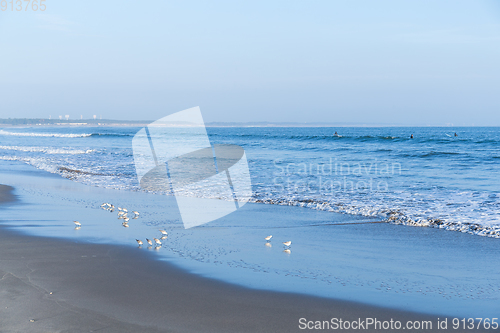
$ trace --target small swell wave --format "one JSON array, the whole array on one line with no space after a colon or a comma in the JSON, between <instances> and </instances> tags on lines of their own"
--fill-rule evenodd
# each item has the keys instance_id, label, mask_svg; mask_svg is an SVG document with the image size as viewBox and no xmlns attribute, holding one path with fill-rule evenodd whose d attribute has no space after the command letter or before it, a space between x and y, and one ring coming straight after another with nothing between
<instances>
[{"instance_id":1,"label":"small swell wave","mask_svg":"<svg viewBox=\"0 0 500 333\"><path fill-rule=\"evenodd\" d=\"M132 137L135 135L133 134L115 133L93 133L88 136L93 137L107 136L111 137Z\"/></svg>"},{"instance_id":2,"label":"small swell wave","mask_svg":"<svg viewBox=\"0 0 500 333\"><path fill-rule=\"evenodd\" d=\"M286 139L299 140L324 140L328 141L341 140L357 141L361 142L374 141L396 141L404 138L393 136L382 136L384 135L374 136L367 135L361 136L337 136L333 135L319 135L297 136L295 135L286 137Z\"/></svg>"},{"instance_id":3,"label":"small swell wave","mask_svg":"<svg viewBox=\"0 0 500 333\"><path fill-rule=\"evenodd\" d=\"M61 133L45 133L23 132L13 132L2 130L0 130L0 135L10 136L31 137L49 137L72 138L98 137L106 136L109 137L133 137L135 134L119 133L101 133L97 132L91 133L69 133L65 134Z\"/></svg>"},{"instance_id":4,"label":"small swell wave","mask_svg":"<svg viewBox=\"0 0 500 333\"><path fill-rule=\"evenodd\" d=\"M66 168L68 167L59 167L58 170L64 173L65 172L76 174L86 175L101 176L110 176L107 174L99 173L95 173L81 170Z\"/></svg>"},{"instance_id":5,"label":"small swell wave","mask_svg":"<svg viewBox=\"0 0 500 333\"><path fill-rule=\"evenodd\" d=\"M243 134L234 135L240 138L272 139L284 140L307 141L327 141L344 140L364 142L371 141L397 141L410 139L396 136L380 135L375 136L367 135L358 136L342 135L336 135L332 134L324 135L286 135L262 134L248 134ZM211 136L223 136L225 135L211 134Z\"/></svg>"},{"instance_id":6,"label":"small swell wave","mask_svg":"<svg viewBox=\"0 0 500 333\"><path fill-rule=\"evenodd\" d=\"M34 152L39 152L49 154L67 154L71 155L80 154L88 154L93 152L94 150L69 149L50 148L46 147L37 147L15 146L0 146L0 150L11 150L15 151Z\"/></svg>"},{"instance_id":7,"label":"small swell wave","mask_svg":"<svg viewBox=\"0 0 500 333\"><path fill-rule=\"evenodd\" d=\"M65 176L68 176L68 174L79 175L99 176L114 177L129 177L129 175L122 174L118 173L104 173L92 172L83 170L73 169L66 167L58 167L57 170ZM65 177L68 178L70 177Z\"/></svg>"},{"instance_id":8,"label":"small swell wave","mask_svg":"<svg viewBox=\"0 0 500 333\"><path fill-rule=\"evenodd\" d=\"M53 133L37 133L29 132L31 133L19 132L11 132L3 130L0 130L0 135L13 136L34 137L52 137L71 138L75 138L90 137L92 134L85 133L81 134L67 133L69 134Z\"/></svg>"},{"instance_id":9,"label":"small swell wave","mask_svg":"<svg viewBox=\"0 0 500 333\"><path fill-rule=\"evenodd\" d=\"M394 224L421 227L430 227L448 230L449 231L458 231L464 233L496 238L500 238L500 226L483 226L477 223L459 223L430 218L428 219L423 218L415 220L398 211L389 211L386 212L388 216L387 221Z\"/></svg>"},{"instance_id":10,"label":"small swell wave","mask_svg":"<svg viewBox=\"0 0 500 333\"><path fill-rule=\"evenodd\" d=\"M410 157L415 158L413 157L421 158L438 157L443 156L460 155L460 153L456 152L433 151L432 151L428 152L424 152L420 153L417 152L413 153L407 153L399 154L400 157Z\"/></svg>"},{"instance_id":11,"label":"small swell wave","mask_svg":"<svg viewBox=\"0 0 500 333\"><path fill-rule=\"evenodd\" d=\"M387 209L373 209L353 206L342 204L333 204L324 201L312 199L292 199L284 198L280 199L262 198L257 198L253 197L250 202L266 204L271 204L291 206L297 206L312 209L347 214L368 216L371 217L379 217L388 223L412 226L437 228L452 231L456 231L482 236L496 238L500 238L500 225L487 226L476 223L462 223L447 221L435 218L413 218L399 210Z\"/></svg>"},{"instance_id":12,"label":"small swell wave","mask_svg":"<svg viewBox=\"0 0 500 333\"><path fill-rule=\"evenodd\" d=\"M378 141L382 140L383 141L389 141L402 139L402 138L395 136L371 136L367 135L369 136L351 137L350 138L364 142L369 141Z\"/></svg>"},{"instance_id":13,"label":"small swell wave","mask_svg":"<svg viewBox=\"0 0 500 333\"><path fill-rule=\"evenodd\" d=\"M417 135L414 139L410 139L410 135L406 136L396 135L356 135L339 133L339 137L333 134L282 134L262 133L249 133L231 134L235 137L245 139L247 138L251 139L253 138L261 140L281 140L285 141L289 140L296 141L333 141L340 140L344 142L348 141L353 142L402 142L406 141L410 142L427 143L452 144L468 144L472 143L477 144L491 144L496 145L500 144L500 140L493 138L475 138L443 136L435 135L418 137ZM223 137L228 136L225 134L211 133L210 136L216 137L220 136Z\"/></svg>"}]
</instances>

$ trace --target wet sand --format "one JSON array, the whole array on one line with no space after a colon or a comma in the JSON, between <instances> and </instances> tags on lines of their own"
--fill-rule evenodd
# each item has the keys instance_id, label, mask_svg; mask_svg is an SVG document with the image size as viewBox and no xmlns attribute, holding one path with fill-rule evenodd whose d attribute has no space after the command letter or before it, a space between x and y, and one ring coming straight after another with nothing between
<instances>
[{"instance_id":1,"label":"wet sand","mask_svg":"<svg viewBox=\"0 0 500 333\"><path fill-rule=\"evenodd\" d=\"M130 248L90 244L81 244L46 238L20 236L0 228L0 320L3 332L18 332L22 331L39 332L87 332L91 331L114 332L138 332L147 330L151 332L283 332L298 331L299 318L311 320L328 320L333 317L354 320L358 318L374 317L380 320L435 320L436 317L373 307L360 304L290 294L259 291L238 287L193 275L165 263L156 263L147 256L145 251L136 251Z\"/></svg>"},{"instance_id":2,"label":"wet sand","mask_svg":"<svg viewBox=\"0 0 500 333\"><path fill-rule=\"evenodd\" d=\"M17 200L16 196L13 193L14 188L10 186L0 184L0 204L12 202Z\"/></svg>"},{"instance_id":3,"label":"wet sand","mask_svg":"<svg viewBox=\"0 0 500 333\"><path fill-rule=\"evenodd\" d=\"M433 320L433 331L438 331L435 326L437 316L428 315L370 306L362 304L287 293L253 290L201 277L187 272L165 262L156 261L145 251L139 251L131 247L82 243L52 238L25 236L1 226L0 236L0 332L246 332L288 332L299 331L299 319L327 321L334 317L349 320L376 318L381 321L386 320ZM10 187L2 187L2 197L12 193ZM352 330L338 330L346 333Z\"/></svg>"}]
</instances>

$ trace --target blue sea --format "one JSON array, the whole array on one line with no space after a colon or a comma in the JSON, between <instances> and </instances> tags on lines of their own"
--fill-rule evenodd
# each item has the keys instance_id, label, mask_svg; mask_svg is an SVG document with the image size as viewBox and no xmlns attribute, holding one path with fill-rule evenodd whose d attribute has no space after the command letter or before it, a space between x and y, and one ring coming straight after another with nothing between
<instances>
[{"instance_id":1,"label":"blue sea","mask_svg":"<svg viewBox=\"0 0 500 333\"><path fill-rule=\"evenodd\" d=\"M262 127L236 128L208 127L207 131L212 144L235 144L244 148L248 159L254 194L251 201L268 204L291 205L343 213L377 217L390 222L443 228L500 238L500 128L438 128L434 127L416 128L300 128ZM21 161L37 168L87 185L131 191L139 191L131 144L132 138L140 128L128 127L66 127L32 128L8 128L0 130L0 159Z\"/></svg>"},{"instance_id":2,"label":"blue sea","mask_svg":"<svg viewBox=\"0 0 500 333\"><path fill-rule=\"evenodd\" d=\"M196 228L184 229L170 192L146 192L138 185L131 142L139 127L41 127L13 127L0 129L0 183L14 186L22 203L3 209L2 224L29 234L91 242L123 244L137 247L136 239L154 238L159 228L169 230L169 235L158 252L150 249L155 258L172 262L194 273L247 287L309 294L437 314L494 316L500 309L500 166L500 128L488 127L452 128L423 127L419 128L235 127L206 127L211 144L234 144L244 148L249 165L253 195L249 203L226 217ZM100 208L103 201L140 211L140 218L130 221L130 228L123 228L116 215ZM293 240L290 251L284 251L281 241ZM82 221L82 228L73 231L72 220ZM264 236L274 235L270 243L264 242Z\"/></svg>"}]
</instances>

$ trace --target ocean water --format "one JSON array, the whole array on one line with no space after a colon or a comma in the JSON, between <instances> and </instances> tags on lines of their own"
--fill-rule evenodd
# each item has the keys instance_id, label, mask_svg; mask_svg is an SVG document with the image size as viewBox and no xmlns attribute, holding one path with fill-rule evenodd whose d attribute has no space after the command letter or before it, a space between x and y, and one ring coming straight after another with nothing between
<instances>
[{"instance_id":1,"label":"ocean water","mask_svg":"<svg viewBox=\"0 0 500 333\"><path fill-rule=\"evenodd\" d=\"M374 217L392 223L441 228L484 236L500 238L500 128L337 128L222 128L208 127L207 131L212 144L235 144L244 148L248 159L254 194L250 202L308 207L312 209ZM0 159L21 161L38 168L87 185L131 191L140 191L136 176L131 142L134 135L140 128L128 127L31 127L0 129ZM334 135L336 129L340 136Z\"/></svg>"},{"instance_id":2,"label":"ocean water","mask_svg":"<svg viewBox=\"0 0 500 333\"><path fill-rule=\"evenodd\" d=\"M33 128L5 128L0 130L0 183L14 186L22 201L14 205L2 208L1 224L24 233L82 241L133 246L142 251L150 251L154 258L176 264L194 273L247 287L328 297L435 314L486 317L496 316L500 310L499 219L499 178L498 172L500 128L464 128L451 130L447 128L340 128L338 138L330 128L206 128L212 144L235 144L243 147L247 155L254 194L250 203L228 216L196 228L184 229L174 197L168 193L145 192L138 187L131 142L139 128L37 127ZM141 212L139 219L132 219L125 229L115 214L99 207L104 201ZM161 247L137 246L136 239L159 237L159 228L170 232ZM290 251L285 251L281 241L293 240ZM73 220L83 222L80 229L74 229ZM269 244L263 240L269 233L274 236Z\"/></svg>"}]
</instances>

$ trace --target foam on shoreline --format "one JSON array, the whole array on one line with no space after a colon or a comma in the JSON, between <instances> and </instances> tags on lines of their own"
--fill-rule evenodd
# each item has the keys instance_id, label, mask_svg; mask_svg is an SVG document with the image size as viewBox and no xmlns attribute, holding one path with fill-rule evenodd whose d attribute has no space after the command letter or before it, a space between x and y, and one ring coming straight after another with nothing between
<instances>
[{"instance_id":1,"label":"foam on shoreline","mask_svg":"<svg viewBox=\"0 0 500 333\"><path fill-rule=\"evenodd\" d=\"M331 204L330 202L318 201L313 199L303 200L275 199L260 199L252 198L249 202L268 204L303 207L316 210L329 211L339 213L372 217L377 217L388 223L410 226L423 227L428 227L441 229L449 231L457 231L474 235L500 239L500 225L486 226L479 223L463 223L450 221L446 221L436 218L413 218L404 213L399 210L385 209L373 209L351 206L340 204Z\"/></svg>"},{"instance_id":2,"label":"foam on shoreline","mask_svg":"<svg viewBox=\"0 0 500 333\"><path fill-rule=\"evenodd\" d=\"M436 321L437 316L373 306L352 302L288 293L249 289L192 274L166 262L159 263L146 251L139 251L133 247L105 244L95 244L43 237L21 235L11 229L0 225L0 273L3 277L0 281L0 321L4 331L51 331L56 330L78 332L99 330L105 327L106 331L123 333L144 331L153 332L175 331L206 332L299 332L299 318L311 320L330 320L333 316L354 322L358 318L376 318L380 321L398 320L402 322L427 320ZM0 192L10 192L12 187L0 186Z\"/></svg>"}]
</instances>

